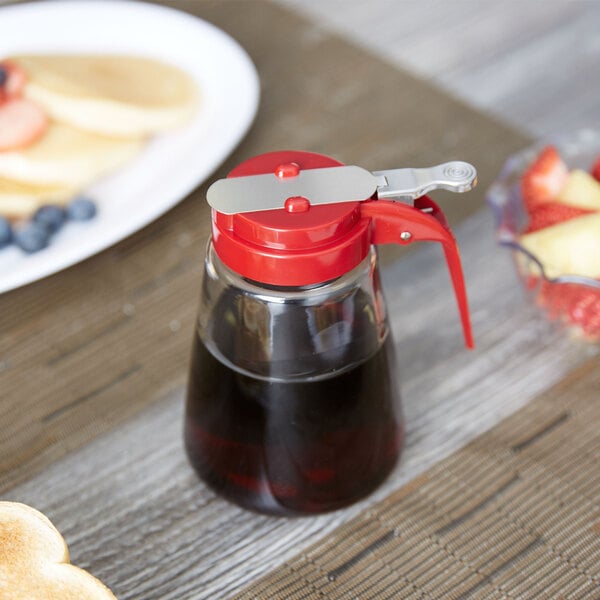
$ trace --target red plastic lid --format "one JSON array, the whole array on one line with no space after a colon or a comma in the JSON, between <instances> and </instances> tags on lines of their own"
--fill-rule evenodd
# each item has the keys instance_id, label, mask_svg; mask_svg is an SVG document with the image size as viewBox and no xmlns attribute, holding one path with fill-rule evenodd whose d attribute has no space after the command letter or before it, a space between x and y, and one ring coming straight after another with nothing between
<instances>
[{"instance_id":1,"label":"red plastic lid","mask_svg":"<svg viewBox=\"0 0 600 600\"><path fill-rule=\"evenodd\" d=\"M325 282L336 278L355 268L368 254L371 244L394 243L404 245L417 241L434 241L442 244L456 296L467 346L473 348L473 341L464 279L457 244L439 207L427 195L416 199L413 206L400 202L374 199L311 205L310 198L298 197L287 198L283 209L230 214L220 213L213 209L212 218L213 243L216 253L227 266L248 279L267 284L281 286L304 286ZM285 151L260 155L241 164L230 173L229 178L273 173L273 177L296 177L301 170L343 166L340 162L326 156L307 152Z\"/></svg>"},{"instance_id":2,"label":"red plastic lid","mask_svg":"<svg viewBox=\"0 0 600 600\"><path fill-rule=\"evenodd\" d=\"M314 206L310 206L310 198L296 197L287 200L285 209L227 215L213 211L213 243L218 256L229 267L243 276L259 282L282 286L305 286L330 280L342 275L356 266L366 257L371 243L369 231L370 219L361 217L360 202L347 202ZM227 177L237 177L273 173L274 177L295 177L300 170L342 166L340 162L326 156L307 152L283 151L265 154L252 158L237 166Z\"/></svg>"}]
</instances>

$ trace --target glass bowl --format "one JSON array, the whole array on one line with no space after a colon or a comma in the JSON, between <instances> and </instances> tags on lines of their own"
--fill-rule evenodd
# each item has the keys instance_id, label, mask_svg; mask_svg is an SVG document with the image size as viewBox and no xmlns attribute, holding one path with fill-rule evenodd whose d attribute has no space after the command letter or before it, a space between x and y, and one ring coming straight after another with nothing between
<instances>
[{"instance_id":1,"label":"glass bowl","mask_svg":"<svg viewBox=\"0 0 600 600\"><path fill-rule=\"evenodd\" d=\"M522 199L520 185L522 175L544 147L550 144L554 145L569 169L579 168L589 172L591 166L600 155L600 131L586 129L546 139L511 156L506 162L499 176L487 192L486 199L494 212L497 243L511 252L518 275L529 297L539 306L546 318L559 324L576 336L591 342L600 342L600 280L575 275L563 274L557 277L548 276L540 260L519 244L520 235L528 226L529 218Z\"/></svg>"}]
</instances>

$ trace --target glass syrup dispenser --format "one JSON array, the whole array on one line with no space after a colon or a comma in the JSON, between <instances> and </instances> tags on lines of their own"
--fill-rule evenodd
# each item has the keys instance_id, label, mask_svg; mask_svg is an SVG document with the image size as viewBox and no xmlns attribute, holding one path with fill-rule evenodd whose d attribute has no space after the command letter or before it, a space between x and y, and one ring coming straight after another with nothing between
<instances>
[{"instance_id":1,"label":"glass syrup dispenser","mask_svg":"<svg viewBox=\"0 0 600 600\"><path fill-rule=\"evenodd\" d=\"M401 169L373 172L314 153L289 151L260 155L237 166L226 179L215 181L206 194L212 209L212 236L207 253L187 396L185 439L189 459L201 478L222 496L248 509L275 515L301 515L328 511L347 506L373 491L390 474L402 449L404 433L394 349L378 272L376 245L390 243L405 245L424 240L442 243L454 287L467 346L473 346L464 281L456 242L440 209L425 193L437 187L463 192L475 185L476 171L469 163L453 162L426 169Z\"/></svg>"}]
</instances>

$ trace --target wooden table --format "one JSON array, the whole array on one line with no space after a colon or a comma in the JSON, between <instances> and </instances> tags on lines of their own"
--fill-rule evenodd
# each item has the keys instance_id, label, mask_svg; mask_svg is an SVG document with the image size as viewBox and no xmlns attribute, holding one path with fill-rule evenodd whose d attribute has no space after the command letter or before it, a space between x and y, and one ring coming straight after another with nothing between
<instances>
[{"instance_id":1,"label":"wooden table","mask_svg":"<svg viewBox=\"0 0 600 600\"><path fill-rule=\"evenodd\" d=\"M600 20L600 3L586 0L553 0L545 6L536 1L500 2L469 0L452 0L448 2L400 0L373 0L369 2L338 0L276 0L308 15L316 28L335 31L395 65L409 70L454 95L470 105L499 117L505 122L536 137L541 137L585 127L600 125L600 110L596 99L600 91L600 44L597 24Z\"/></svg>"},{"instance_id":2,"label":"wooden table","mask_svg":"<svg viewBox=\"0 0 600 600\"><path fill-rule=\"evenodd\" d=\"M68 541L73 562L95 573L122 598L225 598L331 532L558 383L584 385L597 362L598 347L575 342L539 318L520 293L509 258L494 246L492 217L483 205L483 194L507 155L529 142L528 136L464 105L429 84L328 33L276 4L238 1L226 2L169 2L217 24L238 39L256 62L263 89L261 107L252 131L215 177L251 155L286 146L322 152L371 169L439 162L456 156L478 165L481 186L468 197L437 196L457 230L470 296L477 348L472 354L464 350L450 286L438 248L426 245L407 253L387 248L382 252L384 285L397 347L408 432L403 460L386 483L368 499L345 510L313 518L290 520L256 516L224 502L198 480L187 462L181 441L183 400L208 222L203 186L164 217L114 247L70 269L0 297L1 377L0 488L3 498L29 503L49 515ZM581 378L571 375L579 367Z\"/></svg>"}]
</instances>

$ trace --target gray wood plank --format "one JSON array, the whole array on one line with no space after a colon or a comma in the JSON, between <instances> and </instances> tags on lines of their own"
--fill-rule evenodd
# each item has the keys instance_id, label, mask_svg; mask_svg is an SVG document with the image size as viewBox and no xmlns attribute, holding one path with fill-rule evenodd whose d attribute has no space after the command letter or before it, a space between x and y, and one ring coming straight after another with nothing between
<instances>
[{"instance_id":1,"label":"gray wood plank","mask_svg":"<svg viewBox=\"0 0 600 600\"><path fill-rule=\"evenodd\" d=\"M431 81L475 107L487 111L536 136L542 136L577 128L600 125L600 2L593 0L532 0L502 2L473 0L373 0L367 3L356 0L277 0L311 17L317 28L332 29L393 63Z\"/></svg>"},{"instance_id":2,"label":"gray wood plank","mask_svg":"<svg viewBox=\"0 0 600 600\"><path fill-rule=\"evenodd\" d=\"M408 432L406 449L400 464L388 481L372 497L347 509L327 515L296 519L269 518L246 512L218 498L198 480L187 463L181 442L183 390L178 390L133 419L46 469L43 473L10 491L5 498L30 503L47 514L63 533L69 545L73 562L91 571L109 585L121 599L226 598L252 580L275 567L510 414L569 372L575 365L598 353L600 347L574 342L537 317L535 309L528 305L520 292L508 256L496 250L491 235L492 224L488 211L482 211L463 224L458 231L470 293L478 349L474 353L464 350L450 286L438 247L426 244L412 254L385 267L383 276L399 360L398 376L402 384Z\"/></svg>"}]
</instances>

